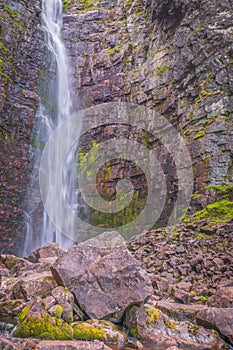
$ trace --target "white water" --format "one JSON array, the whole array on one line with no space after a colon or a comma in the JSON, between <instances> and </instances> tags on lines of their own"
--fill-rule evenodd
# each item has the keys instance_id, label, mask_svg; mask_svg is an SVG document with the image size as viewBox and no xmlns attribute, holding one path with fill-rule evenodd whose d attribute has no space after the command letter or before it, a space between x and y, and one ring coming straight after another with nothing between
<instances>
[{"instance_id":1,"label":"white water","mask_svg":"<svg viewBox=\"0 0 233 350\"><path fill-rule=\"evenodd\" d=\"M72 111L72 105L69 80L69 66L65 47L61 35L61 31L63 23L62 17L63 7L63 0L42 0L42 25L45 35L45 60L49 61L49 67L46 67L45 81L47 86L42 93L43 97L46 103L41 99L40 107L36 117L34 128L34 137L36 140L36 147L32 148L32 177L28 192L28 205L26 222L27 230L22 255L27 255L33 250L50 242L57 242L61 248L65 249L72 245L73 242L63 235L56 227L56 219L61 217L63 210L60 206L58 200L54 204L55 222L53 224L44 210L38 197L38 170L43 147L50 136L59 124L69 117ZM74 161L76 147L73 148L66 160L63 169L63 190L68 201L74 206L74 190L76 174ZM50 153L49 166L55 169L58 162L59 156L62 145L57 144L55 149ZM74 223L66 221L67 228L66 232L72 232ZM48 177L48 187L54 186L53 180ZM64 135L64 142L67 142L69 135Z\"/></svg>"}]
</instances>

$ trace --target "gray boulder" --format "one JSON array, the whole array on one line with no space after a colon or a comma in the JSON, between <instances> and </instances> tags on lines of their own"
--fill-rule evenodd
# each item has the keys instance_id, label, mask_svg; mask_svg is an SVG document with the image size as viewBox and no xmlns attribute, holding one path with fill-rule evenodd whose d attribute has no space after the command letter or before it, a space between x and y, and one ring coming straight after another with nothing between
<instances>
[{"instance_id":1,"label":"gray boulder","mask_svg":"<svg viewBox=\"0 0 233 350\"><path fill-rule=\"evenodd\" d=\"M225 338L232 344L233 344L233 308L212 308L210 307L199 312L197 316L197 323L207 328L214 329L216 330Z\"/></svg>"},{"instance_id":2,"label":"gray boulder","mask_svg":"<svg viewBox=\"0 0 233 350\"><path fill-rule=\"evenodd\" d=\"M125 247L108 249L86 246L81 244L72 247L54 264L51 270L54 277L58 284L65 286L75 295L76 300L84 312L91 318L100 319L107 318L114 322L120 322L126 308L132 305L143 303L153 292L151 281L147 273L143 270L139 261L137 261Z\"/></svg>"}]
</instances>

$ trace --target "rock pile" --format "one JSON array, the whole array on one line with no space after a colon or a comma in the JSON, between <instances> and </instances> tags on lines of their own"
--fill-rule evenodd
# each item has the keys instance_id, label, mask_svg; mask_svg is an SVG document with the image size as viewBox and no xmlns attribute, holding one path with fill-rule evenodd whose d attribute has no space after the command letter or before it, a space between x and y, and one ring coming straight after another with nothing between
<instances>
[{"instance_id":1,"label":"rock pile","mask_svg":"<svg viewBox=\"0 0 233 350\"><path fill-rule=\"evenodd\" d=\"M125 245L119 247L103 248L83 244L75 245L66 251L62 251L57 245L53 243L39 249L26 258L19 258L12 255L0 255L1 281L0 307L2 336L0 342L0 349L24 350L28 349L47 350L53 349L70 350L77 349L108 350L114 345L114 349L150 349L145 345L149 342L162 349L178 349L188 347L192 349L227 349L227 343L233 343L232 294L233 287L228 279L228 287L223 288L223 279L219 289L208 299L208 305L175 303L177 299L181 302L174 290L180 290L187 294L185 287L192 288L192 282L186 280L173 283L159 270L153 275L148 264L153 252L155 260L170 251L173 246L172 239L177 239L178 234L171 233L167 242L163 244L158 230L147 233L150 240L146 241L146 234L128 245L135 257L130 252ZM189 253L181 233L178 238L182 238L182 242L178 242L174 256L180 258L181 254ZM144 270L138 258L140 253L144 265L150 274ZM167 265L172 258L169 254L165 261ZM155 232L158 238L155 246ZM183 243L185 252L180 248ZM183 290L179 287L183 282Z\"/></svg>"}]
</instances>

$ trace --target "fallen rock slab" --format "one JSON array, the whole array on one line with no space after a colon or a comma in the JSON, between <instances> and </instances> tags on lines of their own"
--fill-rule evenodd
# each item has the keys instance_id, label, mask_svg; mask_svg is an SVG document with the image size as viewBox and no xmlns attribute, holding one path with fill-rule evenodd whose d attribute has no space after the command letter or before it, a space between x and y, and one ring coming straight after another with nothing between
<instances>
[{"instance_id":1,"label":"fallen rock slab","mask_svg":"<svg viewBox=\"0 0 233 350\"><path fill-rule=\"evenodd\" d=\"M127 340L127 335L122 331L121 331L114 325L110 322L105 320L90 320L85 322L76 322L71 325L74 331L74 338L78 340L100 340L107 344L115 344L119 347L122 348L125 344Z\"/></svg>"},{"instance_id":2,"label":"fallen rock slab","mask_svg":"<svg viewBox=\"0 0 233 350\"><path fill-rule=\"evenodd\" d=\"M12 316L16 316L26 305L26 303L19 299L15 299L17 300L8 300L4 302L0 302L0 314L1 316L6 315L12 317Z\"/></svg>"},{"instance_id":3,"label":"fallen rock slab","mask_svg":"<svg viewBox=\"0 0 233 350\"><path fill-rule=\"evenodd\" d=\"M0 338L0 349L3 350L17 350L17 349L16 345L9 340L5 338Z\"/></svg>"},{"instance_id":4,"label":"fallen rock slab","mask_svg":"<svg viewBox=\"0 0 233 350\"><path fill-rule=\"evenodd\" d=\"M12 292L15 298L22 299L26 299L24 300L29 301L33 300L36 296L38 296L43 298L50 295L52 291L57 285L56 281L53 278L50 272L44 272L42 273L35 273L26 277L19 278L17 282L13 285Z\"/></svg>"},{"instance_id":5,"label":"fallen rock slab","mask_svg":"<svg viewBox=\"0 0 233 350\"><path fill-rule=\"evenodd\" d=\"M207 308L207 309L200 311L197 316L197 323L200 325L210 329L214 329L216 330L232 344L233 344L233 308Z\"/></svg>"},{"instance_id":6,"label":"fallen rock slab","mask_svg":"<svg viewBox=\"0 0 233 350\"><path fill-rule=\"evenodd\" d=\"M168 346L177 346L188 347L192 349L211 350L215 348L219 350L222 344L216 331L212 330L207 330L202 327L187 321L183 322L179 322L169 317L160 310L153 307L140 307L134 306L125 312L124 326L128 329L131 335L141 340L145 340L165 344Z\"/></svg>"},{"instance_id":7,"label":"fallen rock slab","mask_svg":"<svg viewBox=\"0 0 233 350\"><path fill-rule=\"evenodd\" d=\"M102 342L98 341L89 342L87 341L42 341L37 345L36 350L111 350L111 348L110 348Z\"/></svg>"},{"instance_id":8,"label":"fallen rock slab","mask_svg":"<svg viewBox=\"0 0 233 350\"><path fill-rule=\"evenodd\" d=\"M98 319L107 318L114 322L120 322L124 313L125 309L131 305L143 303L153 292L151 281L148 274L142 268L140 262L136 260L126 248L118 249L104 249L82 245L77 245L68 249L67 253L62 256L52 268L52 273L57 283L66 287L74 294L78 303L83 311L92 319Z\"/></svg>"},{"instance_id":9,"label":"fallen rock slab","mask_svg":"<svg viewBox=\"0 0 233 350\"><path fill-rule=\"evenodd\" d=\"M56 243L50 243L32 252L26 259L31 262L33 263L42 262L46 262L46 258L47 259L53 263L54 263L56 259L64 253L65 252L61 249L60 249L58 244Z\"/></svg>"},{"instance_id":10,"label":"fallen rock slab","mask_svg":"<svg viewBox=\"0 0 233 350\"><path fill-rule=\"evenodd\" d=\"M207 308L205 305L195 304L189 305L177 303L168 302L164 301L156 301L158 302L153 302L153 306L154 306L170 317L174 318L179 321L189 321L195 323L196 321L196 317L198 313L199 312Z\"/></svg>"},{"instance_id":11,"label":"fallen rock slab","mask_svg":"<svg viewBox=\"0 0 233 350\"><path fill-rule=\"evenodd\" d=\"M3 350L28 350L35 349L36 345L40 342L40 340L32 339L23 339L10 337L4 338L2 335L0 338L0 349Z\"/></svg>"},{"instance_id":12,"label":"fallen rock slab","mask_svg":"<svg viewBox=\"0 0 233 350\"><path fill-rule=\"evenodd\" d=\"M207 305L212 307L227 308L233 308L233 285L231 286L226 286L218 289L214 295L208 300Z\"/></svg>"}]
</instances>

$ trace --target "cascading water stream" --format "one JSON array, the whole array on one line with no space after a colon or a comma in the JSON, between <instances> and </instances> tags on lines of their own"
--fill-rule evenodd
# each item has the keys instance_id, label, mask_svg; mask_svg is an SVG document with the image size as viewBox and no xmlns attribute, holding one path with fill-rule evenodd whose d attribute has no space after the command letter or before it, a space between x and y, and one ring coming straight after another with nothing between
<instances>
[{"instance_id":1,"label":"cascading water stream","mask_svg":"<svg viewBox=\"0 0 233 350\"><path fill-rule=\"evenodd\" d=\"M61 31L63 23L63 0L42 0L42 25L45 36L45 51L47 60L44 77L46 87L42 87L40 106L35 121L33 136L34 143L31 152L31 163L33 167L31 181L28 192L28 206L26 222L27 227L27 231L23 249L23 255L27 255L31 251L49 242L57 242L64 250L72 245L72 241L63 235L56 227L56 218L61 217L63 210L60 206L59 201L53 201L55 221L53 224L47 214L43 209L38 194L39 190L38 181L38 171L43 148L47 141L54 131L65 119L69 117L72 111L72 105L69 80L69 66L65 47L61 35ZM74 162L76 147L74 146L67 157L64 163L62 178L63 182L63 189L65 196L70 203L74 206L74 190L76 174ZM56 170L61 149L69 139L69 135L64 135L64 141L63 145L57 144L50 154L49 161L49 166ZM74 223L66 221L67 232L72 232ZM54 178L47 177L48 185L50 187L54 186Z\"/></svg>"}]
</instances>

